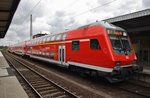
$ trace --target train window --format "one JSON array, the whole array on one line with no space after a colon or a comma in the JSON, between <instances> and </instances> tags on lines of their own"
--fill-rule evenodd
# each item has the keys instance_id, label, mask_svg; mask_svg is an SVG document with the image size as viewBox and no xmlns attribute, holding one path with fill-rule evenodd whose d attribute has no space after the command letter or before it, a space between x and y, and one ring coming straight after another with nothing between
<instances>
[{"instance_id":1,"label":"train window","mask_svg":"<svg viewBox=\"0 0 150 98\"><path fill-rule=\"evenodd\" d=\"M38 45L38 40L36 40L36 44Z\"/></svg>"},{"instance_id":2,"label":"train window","mask_svg":"<svg viewBox=\"0 0 150 98\"><path fill-rule=\"evenodd\" d=\"M47 58L49 55L49 53L47 51L46 54Z\"/></svg>"},{"instance_id":3,"label":"train window","mask_svg":"<svg viewBox=\"0 0 150 98\"><path fill-rule=\"evenodd\" d=\"M51 53L50 54L50 59L54 59L55 53L53 52Z\"/></svg>"},{"instance_id":4,"label":"train window","mask_svg":"<svg viewBox=\"0 0 150 98\"><path fill-rule=\"evenodd\" d=\"M100 46L98 40L96 39L90 39L90 48L93 50L100 50Z\"/></svg>"},{"instance_id":5,"label":"train window","mask_svg":"<svg viewBox=\"0 0 150 98\"><path fill-rule=\"evenodd\" d=\"M39 38L37 41L37 44L39 44Z\"/></svg>"},{"instance_id":6,"label":"train window","mask_svg":"<svg viewBox=\"0 0 150 98\"><path fill-rule=\"evenodd\" d=\"M34 40L34 45L36 45L36 40Z\"/></svg>"},{"instance_id":7,"label":"train window","mask_svg":"<svg viewBox=\"0 0 150 98\"><path fill-rule=\"evenodd\" d=\"M51 41L54 41L55 37L56 36L52 36L51 39Z\"/></svg>"},{"instance_id":8,"label":"train window","mask_svg":"<svg viewBox=\"0 0 150 98\"><path fill-rule=\"evenodd\" d=\"M33 47L35 45L35 41L33 39Z\"/></svg>"},{"instance_id":9,"label":"train window","mask_svg":"<svg viewBox=\"0 0 150 98\"><path fill-rule=\"evenodd\" d=\"M47 38L46 42L49 42L51 37L50 36L48 37Z\"/></svg>"},{"instance_id":10,"label":"train window","mask_svg":"<svg viewBox=\"0 0 150 98\"><path fill-rule=\"evenodd\" d=\"M42 39L40 39L40 45L42 43Z\"/></svg>"},{"instance_id":11,"label":"train window","mask_svg":"<svg viewBox=\"0 0 150 98\"><path fill-rule=\"evenodd\" d=\"M38 41L38 44L40 44L40 38Z\"/></svg>"},{"instance_id":12,"label":"train window","mask_svg":"<svg viewBox=\"0 0 150 98\"><path fill-rule=\"evenodd\" d=\"M78 41L72 41L72 50L74 51L78 51L80 48L80 42Z\"/></svg>"},{"instance_id":13,"label":"train window","mask_svg":"<svg viewBox=\"0 0 150 98\"><path fill-rule=\"evenodd\" d=\"M40 39L38 39L38 44L40 44Z\"/></svg>"},{"instance_id":14,"label":"train window","mask_svg":"<svg viewBox=\"0 0 150 98\"><path fill-rule=\"evenodd\" d=\"M40 39L40 43L41 45L43 40L41 39Z\"/></svg>"},{"instance_id":15,"label":"train window","mask_svg":"<svg viewBox=\"0 0 150 98\"><path fill-rule=\"evenodd\" d=\"M35 45L37 45L37 40L35 40Z\"/></svg>"},{"instance_id":16,"label":"train window","mask_svg":"<svg viewBox=\"0 0 150 98\"><path fill-rule=\"evenodd\" d=\"M34 45L33 40L32 43L31 41L32 45Z\"/></svg>"},{"instance_id":17,"label":"train window","mask_svg":"<svg viewBox=\"0 0 150 98\"><path fill-rule=\"evenodd\" d=\"M31 44L33 45L34 44L32 40Z\"/></svg>"},{"instance_id":18,"label":"train window","mask_svg":"<svg viewBox=\"0 0 150 98\"><path fill-rule=\"evenodd\" d=\"M66 41L66 35L68 34L64 33L62 37L63 42L65 39Z\"/></svg>"},{"instance_id":19,"label":"train window","mask_svg":"<svg viewBox=\"0 0 150 98\"><path fill-rule=\"evenodd\" d=\"M56 41L59 41L61 39L61 35L58 35L56 39Z\"/></svg>"},{"instance_id":20,"label":"train window","mask_svg":"<svg viewBox=\"0 0 150 98\"><path fill-rule=\"evenodd\" d=\"M43 41L43 43L46 43L46 38L44 38Z\"/></svg>"},{"instance_id":21,"label":"train window","mask_svg":"<svg viewBox=\"0 0 150 98\"><path fill-rule=\"evenodd\" d=\"M42 43L44 43L45 39L46 38L42 38Z\"/></svg>"}]
</instances>

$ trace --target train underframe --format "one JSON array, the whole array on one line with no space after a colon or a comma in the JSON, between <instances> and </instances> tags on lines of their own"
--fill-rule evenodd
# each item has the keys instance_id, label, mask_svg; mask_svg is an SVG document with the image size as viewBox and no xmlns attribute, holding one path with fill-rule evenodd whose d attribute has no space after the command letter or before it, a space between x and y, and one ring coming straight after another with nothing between
<instances>
[{"instance_id":1,"label":"train underframe","mask_svg":"<svg viewBox=\"0 0 150 98\"><path fill-rule=\"evenodd\" d=\"M143 66L137 65L138 64L133 64L133 66L127 67L121 67L119 66L115 67L111 73L107 73L105 77L110 83L120 82L126 80L127 80L132 76L138 72L142 72L143 70Z\"/></svg>"},{"instance_id":2,"label":"train underframe","mask_svg":"<svg viewBox=\"0 0 150 98\"><path fill-rule=\"evenodd\" d=\"M73 66L75 65L70 65L69 67L71 70L79 73L83 76L93 76L100 77L105 79L111 83L115 83L120 82L126 80L127 80L132 76L138 72L141 72L143 69L143 67L139 65L135 64L133 66L127 67L118 67L120 66L113 68L115 69L111 72L106 72L94 70L84 68Z\"/></svg>"}]
</instances>

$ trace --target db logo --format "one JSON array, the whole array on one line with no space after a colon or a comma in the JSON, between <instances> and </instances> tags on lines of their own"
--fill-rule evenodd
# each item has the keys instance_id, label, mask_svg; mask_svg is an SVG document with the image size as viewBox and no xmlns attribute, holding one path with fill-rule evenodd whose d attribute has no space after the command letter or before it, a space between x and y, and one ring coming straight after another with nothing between
<instances>
[{"instance_id":1,"label":"db logo","mask_svg":"<svg viewBox=\"0 0 150 98\"><path fill-rule=\"evenodd\" d=\"M129 59L128 55L127 57L126 55L126 59Z\"/></svg>"}]
</instances>

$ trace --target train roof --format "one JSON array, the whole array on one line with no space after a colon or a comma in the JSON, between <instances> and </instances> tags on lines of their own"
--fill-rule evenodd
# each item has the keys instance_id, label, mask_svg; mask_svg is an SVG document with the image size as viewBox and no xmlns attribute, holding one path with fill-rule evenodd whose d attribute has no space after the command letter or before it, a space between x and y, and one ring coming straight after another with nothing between
<instances>
[{"instance_id":1,"label":"train roof","mask_svg":"<svg viewBox=\"0 0 150 98\"><path fill-rule=\"evenodd\" d=\"M76 29L89 28L87 27L97 26L101 26L107 29L111 29L118 30L125 31L123 28L119 27L104 21L97 21L99 22L95 22L87 25L82 26Z\"/></svg>"},{"instance_id":2,"label":"train roof","mask_svg":"<svg viewBox=\"0 0 150 98\"><path fill-rule=\"evenodd\" d=\"M50 36L58 35L61 34L71 32L71 31L81 29L90 27L95 26L101 26L107 29L112 29L116 30L125 31L124 29L109 23L104 21L100 21L92 23L91 23L87 25L82 26L75 29L70 30L66 32L62 32L57 34L48 35L42 36L31 40L34 40L44 38Z\"/></svg>"},{"instance_id":3,"label":"train roof","mask_svg":"<svg viewBox=\"0 0 150 98\"><path fill-rule=\"evenodd\" d=\"M51 36L53 36L66 33L76 30L87 28L94 26L101 26L107 29L112 29L116 30L125 31L125 30L119 27L104 21L99 21L97 22L91 23L87 25L82 26L75 29L70 30L66 32L62 32L57 34L47 35L39 37L34 39L28 40L25 42L29 41L30 42L41 39Z\"/></svg>"}]
</instances>

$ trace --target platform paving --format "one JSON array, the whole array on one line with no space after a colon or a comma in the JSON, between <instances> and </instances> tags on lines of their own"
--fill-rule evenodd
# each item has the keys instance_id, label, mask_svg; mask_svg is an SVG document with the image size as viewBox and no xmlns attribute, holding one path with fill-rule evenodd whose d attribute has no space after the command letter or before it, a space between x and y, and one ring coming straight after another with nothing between
<instances>
[{"instance_id":1,"label":"platform paving","mask_svg":"<svg viewBox=\"0 0 150 98\"><path fill-rule=\"evenodd\" d=\"M5 59L1 52L0 53L0 98L29 98L25 91L24 90L14 74L13 73L13 72Z\"/></svg>"},{"instance_id":2,"label":"platform paving","mask_svg":"<svg viewBox=\"0 0 150 98\"><path fill-rule=\"evenodd\" d=\"M149 74L150 76L150 64L144 63L137 63L142 66L143 66L143 72L141 73L145 74Z\"/></svg>"},{"instance_id":3,"label":"platform paving","mask_svg":"<svg viewBox=\"0 0 150 98\"><path fill-rule=\"evenodd\" d=\"M150 68L146 69L148 68L144 68L143 71L143 73L148 74L150 75Z\"/></svg>"},{"instance_id":4,"label":"platform paving","mask_svg":"<svg viewBox=\"0 0 150 98\"><path fill-rule=\"evenodd\" d=\"M7 77L1 77L0 80L0 98L28 98L28 97L24 90L15 76L11 76Z\"/></svg>"}]
</instances>

